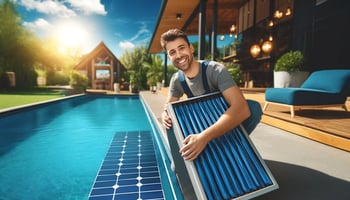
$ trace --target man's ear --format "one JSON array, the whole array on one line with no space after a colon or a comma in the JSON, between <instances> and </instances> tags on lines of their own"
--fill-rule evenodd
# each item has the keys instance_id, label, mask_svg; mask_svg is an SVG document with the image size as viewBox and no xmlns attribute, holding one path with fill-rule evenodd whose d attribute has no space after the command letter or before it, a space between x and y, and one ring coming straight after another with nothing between
<instances>
[{"instance_id":1,"label":"man's ear","mask_svg":"<svg viewBox=\"0 0 350 200\"><path fill-rule=\"evenodd\" d=\"M189 45L189 46L191 50L191 53L194 53L194 48L192 44Z\"/></svg>"}]
</instances>

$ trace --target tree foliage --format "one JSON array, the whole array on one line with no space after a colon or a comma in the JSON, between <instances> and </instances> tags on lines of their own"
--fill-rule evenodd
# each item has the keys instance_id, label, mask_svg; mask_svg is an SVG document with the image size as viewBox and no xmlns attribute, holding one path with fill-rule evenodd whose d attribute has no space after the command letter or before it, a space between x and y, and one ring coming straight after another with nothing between
<instances>
[{"instance_id":1,"label":"tree foliage","mask_svg":"<svg viewBox=\"0 0 350 200\"><path fill-rule=\"evenodd\" d=\"M243 76L241 72L240 64L232 63L226 63L225 66L232 77L236 83L237 85L241 85L243 82Z\"/></svg>"},{"instance_id":2,"label":"tree foliage","mask_svg":"<svg viewBox=\"0 0 350 200\"><path fill-rule=\"evenodd\" d=\"M41 40L42 44L41 49L42 53L39 55L38 62L35 66L36 72L41 70L45 71L47 82L48 85L67 85L69 82L69 76L71 73L73 67L78 63L81 58L81 56L77 54L70 54L70 52L60 52L59 50L60 44L56 38L48 37Z\"/></svg>"},{"instance_id":3,"label":"tree foliage","mask_svg":"<svg viewBox=\"0 0 350 200\"><path fill-rule=\"evenodd\" d=\"M137 47L132 51L131 52L127 51L120 57L120 60L127 69L128 73L128 77L127 78L129 81L130 85L138 90L143 90L147 88L147 69L142 65L146 62L151 63L152 61L151 55L147 53L147 48L144 46L139 46L141 47Z\"/></svg>"},{"instance_id":4,"label":"tree foliage","mask_svg":"<svg viewBox=\"0 0 350 200\"><path fill-rule=\"evenodd\" d=\"M88 77L76 71L72 71L70 79L70 84L72 88L78 91L83 92L85 91L87 87L89 82L88 81Z\"/></svg>"},{"instance_id":5,"label":"tree foliage","mask_svg":"<svg viewBox=\"0 0 350 200\"><path fill-rule=\"evenodd\" d=\"M72 68L76 65L80 58L78 55L70 55L59 52L59 42L53 38L45 38L41 40L36 37L33 32L26 29L22 24L22 19L16 10L17 6L15 1L9 0L4 0L0 2L0 77L2 77L6 71L10 71L15 72L16 86L18 88L31 88L36 86L37 71L44 71L47 79L47 83L52 85L61 84L69 84L69 78Z\"/></svg>"},{"instance_id":6,"label":"tree foliage","mask_svg":"<svg viewBox=\"0 0 350 200\"><path fill-rule=\"evenodd\" d=\"M151 62L145 62L144 61L143 66L147 71L147 75L146 73L147 78L147 82L148 86L155 86L158 82L162 82L163 78L163 67L164 69L162 62L163 62L162 58L158 55L153 55L155 54L151 55Z\"/></svg>"},{"instance_id":7,"label":"tree foliage","mask_svg":"<svg viewBox=\"0 0 350 200\"><path fill-rule=\"evenodd\" d=\"M0 67L2 72L11 71L15 72L16 80L16 87L22 88L26 88L35 86L36 82L36 74L33 66L37 60L38 54L40 51L40 43L38 39L32 33L25 29L21 25L21 19L16 10L16 6L14 2L9 0L3 0L0 4Z\"/></svg>"},{"instance_id":8,"label":"tree foliage","mask_svg":"<svg viewBox=\"0 0 350 200\"><path fill-rule=\"evenodd\" d=\"M169 83L174 73L177 73L178 69L174 67L176 66L173 65L171 64L167 66L167 72L168 76L167 77L166 83Z\"/></svg>"}]
</instances>

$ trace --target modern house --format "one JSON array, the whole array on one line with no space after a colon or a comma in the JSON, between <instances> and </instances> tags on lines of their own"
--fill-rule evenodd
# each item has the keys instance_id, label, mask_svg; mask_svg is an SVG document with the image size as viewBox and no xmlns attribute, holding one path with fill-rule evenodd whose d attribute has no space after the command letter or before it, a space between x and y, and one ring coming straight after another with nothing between
<instances>
[{"instance_id":1,"label":"modern house","mask_svg":"<svg viewBox=\"0 0 350 200\"><path fill-rule=\"evenodd\" d=\"M227 37L236 37L235 49L228 55L224 55L224 62L234 62L240 65L246 79L254 80L254 87L270 87L273 83L273 67L276 61L281 55L290 50L300 50L306 58L306 70L311 71L334 68L350 68L350 62L348 58L350 42L350 27L346 25L350 23L350 1L344 0L194 0L190 1L184 0L163 0L158 20L148 51L153 54L163 52L159 43L161 34L171 28L178 28L183 30L189 35L198 36L198 59L205 59L207 54L211 54L211 59L216 61L216 52L218 38L223 40ZM208 40L210 45L205 45Z\"/></svg>"},{"instance_id":2,"label":"modern house","mask_svg":"<svg viewBox=\"0 0 350 200\"><path fill-rule=\"evenodd\" d=\"M125 86L120 84L124 82L124 75L127 69L123 65L118 59L104 43L105 42L100 42L91 52L84 56L79 64L74 67L74 69L87 76L89 80L89 84L88 88L92 89L113 90L114 88L114 83L119 83L120 87ZM121 89L129 89L127 88L118 88Z\"/></svg>"}]
</instances>

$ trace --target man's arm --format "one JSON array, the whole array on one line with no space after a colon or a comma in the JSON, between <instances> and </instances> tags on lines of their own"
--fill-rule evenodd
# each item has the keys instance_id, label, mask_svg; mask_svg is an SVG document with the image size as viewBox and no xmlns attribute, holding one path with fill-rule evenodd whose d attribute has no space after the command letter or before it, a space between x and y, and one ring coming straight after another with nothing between
<instances>
[{"instance_id":1,"label":"man's arm","mask_svg":"<svg viewBox=\"0 0 350 200\"><path fill-rule=\"evenodd\" d=\"M222 93L225 99L230 106L229 107L225 113L218 119L219 120L206 130L201 133L205 134L209 141L218 137L222 135L231 130L239 125L246 119L250 116L250 111L247 102L239 88L239 87L235 86L229 88Z\"/></svg>"},{"instance_id":2,"label":"man's arm","mask_svg":"<svg viewBox=\"0 0 350 200\"><path fill-rule=\"evenodd\" d=\"M246 119L250 116L250 111L247 103L243 95L238 86L234 86L227 89L222 93L225 99L228 103L230 105L226 112L212 125L208 128L199 134L193 134L185 138L184 142L184 146L180 149L180 153L181 153L185 160L195 160L202 151L208 143L210 141L226 133L236 127L240 124Z\"/></svg>"}]
</instances>

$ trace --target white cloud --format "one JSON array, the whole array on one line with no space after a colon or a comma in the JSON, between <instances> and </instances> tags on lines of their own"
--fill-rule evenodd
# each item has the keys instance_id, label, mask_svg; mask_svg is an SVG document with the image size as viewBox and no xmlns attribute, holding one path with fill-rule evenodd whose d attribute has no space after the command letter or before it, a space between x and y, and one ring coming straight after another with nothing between
<instances>
[{"instance_id":1,"label":"white cloud","mask_svg":"<svg viewBox=\"0 0 350 200\"><path fill-rule=\"evenodd\" d=\"M135 43L140 44L144 44L148 43L151 36L151 32L146 28L146 24L144 23L143 22L141 28L137 31L138 32L129 39L121 42L120 41L118 46L123 49L131 49L135 47L136 46ZM115 35L120 35L118 36L119 38L121 34L115 33Z\"/></svg>"},{"instance_id":2,"label":"white cloud","mask_svg":"<svg viewBox=\"0 0 350 200\"><path fill-rule=\"evenodd\" d=\"M150 37L150 31L146 28L146 24L144 23L142 23L142 25L138 32L130 39L130 41L134 41L139 39L139 38L143 36L143 38L146 37Z\"/></svg>"},{"instance_id":3,"label":"white cloud","mask_svg":"<svg viewBox=\"0 0 350 200\"><path fill-rule=\"evenodd\" d=\"M69 17L76 16L76 13L72 10L68 8L61 2L56 1L52 0L37 1L35 0L21 0L20 4L24 6L26 9L31 10L35 10L41 13L54 15L58 15L62 17Z\"/></svg>"},{"instance_id":4,"label":"white cloud","mask_svg":"<svg viewBox=\"0 0 350 200\"><path fill-rule=\"evenodd\" d=\"M147 32L148 33L150 32L146 29L141 29L129 40L134 41L140 38L141 36L146 34L147 36Z\"/></svg>"},{"instance_id":5,"label":"white cloud","mask_svg":"<svg viewBox=\"0 0 350 200\"><path fill-rule=\"evenodd\" d=\"M132 43L127 41L122 41L124 42L119 42L119 47L123 49L130 49L135 47L136 46Z\"/></svg>"},{"instance_id":6,"label":"white cloud","mask_svg":"<svg viewBox=\"0 0 350 200\"><path fill-rule=\"evenodd\" d=\"M36 10L36 11L41 13L53 15L57 15L61 17L68 17L77 16L76 11L82 12L86 15L95 14L102 15L106 15L107 13L103 4L101 4L99 0L68 0L64 1L50 0L20 0L20 4L26 8L28 10Z\"/></svg>"},{"instance_id":7,"label":"white cloud","mask_svg":"<svg viewBox=\"0 0 350 200\"><path fill-rule=\"evenodd\" d=\"M47 21L44 19L40 18L35 21L33 22L24 22L23 25L33 30L42 30L46 31L51 29L52 27L52 25Z\"/></svg>"},{"instance_id":8,"label":"white cloud","mask_svg":"<svg viewBox=\"0 0 350 200\"><path fill-rule=\"evenodd\" d=\"M83 12L85 14L90 15L88 14L93 14L106 15L107 13L103 4L100 3L100 0L88 0L90 1L84 0L67 0L68 3L74 8L78 10Z\"/></svg>"}]
</instances>

